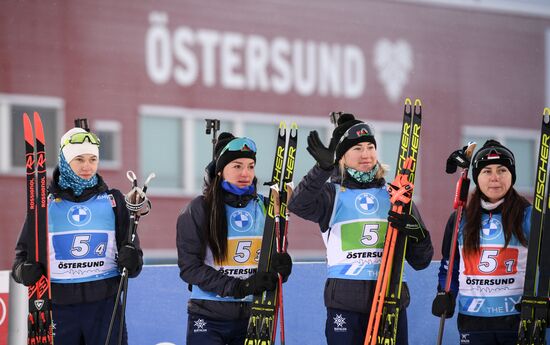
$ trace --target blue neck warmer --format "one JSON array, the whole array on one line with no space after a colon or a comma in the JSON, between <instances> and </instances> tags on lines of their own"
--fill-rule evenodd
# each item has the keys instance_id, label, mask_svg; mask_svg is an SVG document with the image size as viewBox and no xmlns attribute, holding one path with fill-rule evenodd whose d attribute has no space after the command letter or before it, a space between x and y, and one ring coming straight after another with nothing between
<instances>
[{"instance_id":1,"label":"blue neck warmer","mask_svg":"<svg viewBox=\"0 0 550 345\"><path fill-rule=\"evenodd\" d=\"M232 184L225 180L223 180L221 184L222 188L226 191L239 196L244 195L249 195L253 194L255 190L254 185L250 185L246 187L240 188Z\"/></svg>"},{"instance_id":2,"label":"blue neck warmer","mask_svg":"<svg viewBox=\"0 0 550 345\"><path fill-rule=\"evenodd\" d=\"M346 169L350 176L351 176L357 181L361 183L367 183L372 181L378 171L378 164L376 164L373 169L367 172L363 172L347 167Z\"/></svg>"},{"instance_id":3,"label":"blue neck warmer","mask_svg":"<svg viewBox=\"0 0 550 345\"><path fill-rule=\"evenodd\" d=\"M59 160L59 169L60 173L59 182L59 186L63 189L72 189L76 196L80 196L84 189L93 187L98 183L97 173L91 178L87 180L80 177L72 170L70 166L66 161L64 156L60 151Z\"/></svg>"}]
</instances>

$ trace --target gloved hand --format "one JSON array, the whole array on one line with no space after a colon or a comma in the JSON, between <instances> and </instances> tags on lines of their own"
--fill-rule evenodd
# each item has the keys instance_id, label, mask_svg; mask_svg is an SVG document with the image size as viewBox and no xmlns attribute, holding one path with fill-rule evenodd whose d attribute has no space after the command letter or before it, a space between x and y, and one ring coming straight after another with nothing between
<instances>
[{"instance_id":1,"label":"gloved hand","mask_svg":"<svg viewBox=\"0 0 550 345\"><path fill-rule=\"evenodd\" d=\"M404 234L416 242L420 242L426 238L426 234L422 226L415 217L408 213L402 214L390 210L388 214L388 222L395 228L400 232Z\"/></svg>"},{"instance_id":2,"label":"gloved hand","mask_svg":"<svg viewBox=\"0 0 550 345\"><path fill-rule=\"evenodd\" d=\"M451 174L455 173L457 171L457 167L465 168L469 168L468 167L470 163L470 160L466 157L465 152L468 146L464 146L462 149L452 152L448 158L446 164L446 173Z\"/></svg>"},{"instance_id":3,"label":"gloved hand","mask_svg":"<svg viewBox=\"0 0 550 345\"><path fill-rule=\"evenodd\" d=\"M141 264L141 260L139 252L133 244L128 243L123 245L118 252L118 259L117 264L120 269L127 268L129 276L134 275L139 269Z\"/></svg>"},{"instance_id":4,"label":"gloved hand","mask_svg":"<svg viewBox=\"0 0 550 345\"><path fill-rule=\"evenodd\" d=\"M28 260L19 265L17 269L18 270L17 274L24 286L31 286L35 284L44 274L45 276L45 271L44 266L40 263L36 261L32 261Z\"/></svg>"},{"instance_id":5,"label":"gloved hand","mask_svg":"<svg viewBox=\"0 0 550 345\"><path fill-rule=\"evenodd\" d=\"M274 290L277 284L278 278L276 273L270 272L258 272L244 280L239 280L236 285L234 293L234 298L243 298L246 296L260 293L264 291L269 291Z\"/></svg>"},{"instance_id":6,"label":"gloved hand","mask_svg":"<svg viewBox=\"0 0 550 345\"><path fill-rule=\"evenodd\" d=\"M307 150L310 154L317 162L322 169L327 170L331 169L334 165L335 155L335 151L336 145L333 145L332 141L328 148L326 148L319 138L318 132L314 130L310 132L307 139L308 143Z\"/></svg>"},{"instance_id":7,"label":"gloved hand","mask_svg":"<svg viewBox=\"0 0 550 345\"><path fill-rule=\"evenodd\" d=\"M271 266L274 270L274 271L282 275L283 282L286 282L292 270L292 259L288 253L276 253L273 257L271 262Z\"/></svg>"},{"instance_id":8,"label":"gloved hand","mask_svg":"<svg viewBox=\"0 0 550 345\"><path fill-rule=\"evenodd\" d=\"M446 318L451 318L454 313L456 303L455 298L451 292L439 291L433 301L432 306L432 313L434 316L441 317L444 313Z\"/></svg>"},{"instance_id":9,"label":"gloved hand","mask_svg":"<svg viewBox=\"0 0 550 345\"><path fill-rule=\"evenodd\" d=\"M547 315L546 316L546 324L548 325L550 322L550 303L547 297L527 297L523 296L520 302L516 303L514 307L517 311L521 313L523 303L524 304L525 303L532 306L532 307L539 308L546 308Z\"/></svg>"}]
</instances>

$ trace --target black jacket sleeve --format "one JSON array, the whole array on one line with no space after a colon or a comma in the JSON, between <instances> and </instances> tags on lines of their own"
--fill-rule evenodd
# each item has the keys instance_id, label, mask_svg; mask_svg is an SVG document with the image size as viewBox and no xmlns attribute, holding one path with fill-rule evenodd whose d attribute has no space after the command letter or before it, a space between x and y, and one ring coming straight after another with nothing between
<instances>
[{"instance_id":1,"label":"black jacket sleeve","mask_svg":"<svg viewBox=\"0 0 550 345\"><path fill-rule=\"evenodd\" d=\"M293 193L288 206L290 211L300 217L319 224L321 231L324 232L328 229L336 194L333 184L327 182L333 172L332 170L327 171L315 165L301 181Z\"/></svg>"},{"instance_id":2,"label":"black jacket sleeve","mask_svg":"<svg viewBox=\"0 0 550 345\"><path fill-rule=\"evenodd\" d=\"M204 262L205 257L206 239L202 232L202 226L205 220L205 205L203 196L199 196L190 202L186 209L181 213L177 220L176 233L176 241L178 256L178 265L180 269L180 277L186 282L190 284L199 286L202 290L213 292L223 297L228 296L233 296L238 279L229 276L223 273L218 271Z\"/></svg>"},{"instance_id":3,"label":"black jacket sleeve","mask_svg":"<svg viewBox=\"0 0 550 345\"><path fill-rule=\"evenodd\" d=\"M29 230L27 224L27 220L26 218L23 225L16 244L15 251L15 259L12 268L12 276L15 281L22 284L22 280L20 274L20 265L25 262L28 258L28 246Z\"/></svg>"},{"instance_id":4,"label":"black jacket sleeve","mask_svg":"<svg viewBox=\"0 0 550 345\"><path fill-rule=\"evenodd\" d=\"M438 274L438 291L443 291L445 287L451 249L453 232L456 219L456 212L453 212L449 218L446 225L443 239L441 253L442 251L442 257ZM459 271L460 253L456 244L455 245L455 254L450 288L454 295L457 296L459 287Z\"/></svg>"},{"instance_id":5,"label":"black jacket sleeve","mask_svg":"<svg viewBox=\"0 0 550 345\"><path fill-rule=\"evenodd\" d=\"M423 222L419 212L415 204L412 202L412 215L418 220L427 236L423 240L419 242L409 241L407 243L407 250L405 256L407 261L415 270L419 270L424 269L428 267L433 257L434 251L430 235Z\"/></svg>"}]
</instances>

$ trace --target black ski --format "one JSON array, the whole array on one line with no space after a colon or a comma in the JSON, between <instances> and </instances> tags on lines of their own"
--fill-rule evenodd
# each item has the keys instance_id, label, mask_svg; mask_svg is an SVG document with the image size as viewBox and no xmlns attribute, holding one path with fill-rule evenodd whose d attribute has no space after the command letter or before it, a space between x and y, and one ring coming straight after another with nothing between
<instances>
[{"instance_id":1,"label":"black ski","mask_svg":"<svg viewBox=\"0 0 550 345\"><path fill-rule=\"evenodd\" d=\"M276 235L285 233L286 223L280 221L280 214L286 215L286 186L285 181L291 181L293 176L297 137L297 129L294 125L290 131L289 142L287 146L287 128L285 123L281 122L279 126L274 163L272 173L271 185L267 210L258 268L258 272L266 272L270 270L272 257L278 249L278 245L287 239ZM245 341L245 345L269 345L274 344L280 295L279 285L274 291L266 291L253 297L250 317ZM275 231L278 226L279 231Z\"/></svg>"},{"instance_id":2,"label":"black ski","mask_svg":"<svg viewBox=\"0 0 550 345\"><path fill-rule=\"evenodd\" d=\"M36 345L53 344L53 329L51 305L51 294L49 272L49 246L47 212L47 190L46 184L47 180L44 131L39 114L34 112L35 133L29 117L25 112L23 116L23 124L24 128L27 193L27 222L31 235L28 241L29 257L42 264L46 272L34 286L30 286L28 290L29 307L28 322L28 345Z\"/></svg>"},{"instance_id":3,"label":"black ski","mask_svg":"<svg viewBox=\"0 0 550 345\"><path fill-rule=\"evenodd\" d=\"M402 280L407 241L407 237L400 235L393 227L388 226L382 260L369 321L367 328L367 333L364 344L374 345L379 344L395 344L397 332L398 319L400 308L399 303L401 295ZM404 213L411 213L410 204L403 205L405 199L412 199L419 150L422 113L421 100L415 99L414 106L408 97L405 102L400 144L396 168L396 179L389 185L390 199L392 203L392 210Z\"/></svg>"},{"instance_id":4,"label":"black ski","mask_svg":"<svg viewBox=\"0 0 550 345\"><path fill-rule=\"evenodd\" d=\"M548 182L548 168L550 137L550 108L544 108L541 129L533 205L524 286L524 291L521 304L521 319L518 334L518 345L539 345L546 344L545 332L548 325L549 301L550 273L550 255L542 253L543 248L550 248L550 233L544 231L546 227L550 226L550 216L548 198L549 191Z\"/></svg>"}]
</instances>

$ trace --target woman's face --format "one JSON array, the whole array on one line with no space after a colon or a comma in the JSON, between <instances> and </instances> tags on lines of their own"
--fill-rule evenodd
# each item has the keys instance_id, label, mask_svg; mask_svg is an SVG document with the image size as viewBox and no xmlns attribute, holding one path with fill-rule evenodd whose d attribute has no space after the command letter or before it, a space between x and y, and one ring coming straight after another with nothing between
<instances>
[{"instance_id":1,"label":"woman's face","mask_svg":"<svg viewBox=\"0 0 550 345\"><path fill-rule=\"evenodd\" d=\"M222 173L222 177L228 182L240 188L246 187L251 185L254 179L255 175L255 163L253 159L249 158L239 158L232 161L223 168Z\"/></svg>"},{"instance_id":2,"label":"woman's face","mask_svg":"<svg viewBox=\"0 0 550 345\"><path fill-rule=\"evenodd\" d=\"M96 174L98 167L99 160L98 160L97 156L90 154L83 154L77 156L71 160L69 164L71 168L75 173L75 174L81 178L88 180Z\"/></svg>"},{"instance_id":3,"label":"woman's face","mask_svg":"<svg viewBox=\"0 0 550 345\"><path fill-rule=\"evenodd\" d=\"M342 158L343 162L345 166L362 172L367 172L373 169L377 162L377 153L376 148L374 144L369 142L362 142L352 147L346 152Z\"/></svg>"},{"instance_id":4,"label":"woman's face","mask_svg":"<svg viewBox=\"0 0 550 345\"><path fill-rule=\"evenodd\" d=\"M478 176L478 186L483 194L488 198L490 202L495 202L503 198L510 188L512 184L512 176L508 168L502 165L495 164L491 164L482 169Z\"/></svg>"}]
</instances>

